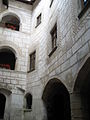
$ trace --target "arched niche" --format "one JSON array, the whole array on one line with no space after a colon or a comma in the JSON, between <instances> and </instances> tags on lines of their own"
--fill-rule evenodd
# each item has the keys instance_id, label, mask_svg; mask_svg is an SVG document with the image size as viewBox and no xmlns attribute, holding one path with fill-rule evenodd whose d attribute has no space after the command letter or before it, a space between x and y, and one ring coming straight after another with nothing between
<instances>
[{"instance_id":1,"label":"arched niche","mask_svg":"<svg viewBox=\"0 0 90 120\"><path fill-rule=\"evenodd\" d=\"M32 109L32 95L29 93L28 92L25 96L25 108L28 109Z\"/></svg>"},{"instance_id":2,"label":"arched niche","mask_svg":"<svg viewBox=\"0 0 90 120\"><path fill-rule=\"evenodd\" d=\"M86 61L84 63L81 69L80 69L75 82L74 89L74 93L78 93L80 96L81 103L82 109L81 108L82 114L82 118L86 120L89 120L90 118L90 57L88 57Z\"/></svg>"},{"instance_id":3,"label":"arched niche","mask_svg":"<svg viewBox=\"0 0 90 120\"><path fill-rule=\"evenodd\" d=\"M19 31L20 25L20 21L19 17L14 14L7 14L7 15L2 17L2 19L0 23L0 26L3 27L14 30Z\"/></svg>"},{"instance_id":4,"label":"arched niche","mask_svg":"<svg viewBox=\"0 0 90 120\"><path fill-rule=\"evenodd\" d=\"M6 101L6 96L5 98L4 94L0 93L0 119L3 119L4 118L4 114Z\"/></svg>"},{"instance_id":5,"label":"arched niche","mask_svg":"<svg viewBox=\"0 0 90 120\"><path fill-rule=\"evenodd\" d=\"M9 48L6 48L2 47L4 48L0 49L0 68L11 69L9 70L14 70L15 68L16 57L14 52Z\"/></svg>"},{"instance_id":6,"label":"arched niche","mask_svg":"<svg viewBox=\"0 0 90 120\"><path fill-rule=\"evenodd\" d=\"M71 120L71 115L70 102L70 98L69 93L65 86L64 87L63 83L59 82L61 81L55 78L53 79L51 79L47 84L43 92L42 98L45 106L46 107L47 115L47 120L60 120L58 119L65 120Z\"/></svg>"}]
</instances>

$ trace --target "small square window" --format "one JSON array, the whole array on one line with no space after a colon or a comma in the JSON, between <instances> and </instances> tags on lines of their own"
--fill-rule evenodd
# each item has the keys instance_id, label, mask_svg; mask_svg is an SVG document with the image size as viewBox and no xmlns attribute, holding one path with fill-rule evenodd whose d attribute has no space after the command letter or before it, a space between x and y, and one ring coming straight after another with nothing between
<instances>
[{"instance_id":1,"label":"small square window","mask_svg":"<svg viewBox=\"0 0 90 120\"><path fill-rule=\"evenodd\" d=\"M35 51L31 54L30 55L30 71L36 70L35 69L35 63L36 55L36 51Z\"/></svg>"},{"instance_id":2,"label":"small square window","mask_svg":"<svg viewBox=\"0 0 90 120\"><path fill-rule=\"evenodd\" d=\"M36 28L41 22L41 12L40 14L37 18L37 23Z\"/></svg>"}]
</instances>

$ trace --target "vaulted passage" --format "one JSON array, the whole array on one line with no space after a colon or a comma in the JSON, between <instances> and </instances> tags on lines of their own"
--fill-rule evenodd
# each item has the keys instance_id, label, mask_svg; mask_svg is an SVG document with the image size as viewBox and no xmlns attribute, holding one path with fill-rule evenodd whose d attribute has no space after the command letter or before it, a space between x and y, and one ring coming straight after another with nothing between
<instances>
[{"instance_id":1,"label":"vaulted passage","mask_svg":"<svg viewBox=\"0 0 90 120\"><path fill-rule=\"evenodd\" d=\"M74 90L78 92L79 93L80 93L81 100L82 110L81 108L82 112L81 110L82 115L82 119L89 120L90 120L90 58L88 58L83 66L79 72L79 73L76 80L75 89Z\"/></svg>"},{"instance_id":2,"label":"vaulted passage","mask_svg":"<svg viewBox=\"0 0 90 120\"><path fill-rule=\"evenodd\" d=\"M6 100L5 96L4 95L0 93L0 119L3 119L4 115L5 106Z\"/></svg>"},{"instance_id":3,"label":"vaulted passage","mask_svg":"<svg viewBox=\"0 0 90 120\"><path fill-rule=\"evenodd\" d=\"M71 120L71 114L70 105L70 101L69 94L66 88L60 81L56 79L53 79L49 81L45 88L43 95L43 97L42 97L45 104L45 105L47 112L47 119L50 120Z\"/></svg>"},{"instance_id":4,"label":"vaulted passage","mask_svg":"<svg viewBox=\"0 0 90 120\"><path fill-rule=\"evenodd\" d=\"M8 49L2 49L0 52L0 68L2 68L14 70L15 68L15 61L16 61L14 53L10 50Z\"/></svg>"}]
</instances>

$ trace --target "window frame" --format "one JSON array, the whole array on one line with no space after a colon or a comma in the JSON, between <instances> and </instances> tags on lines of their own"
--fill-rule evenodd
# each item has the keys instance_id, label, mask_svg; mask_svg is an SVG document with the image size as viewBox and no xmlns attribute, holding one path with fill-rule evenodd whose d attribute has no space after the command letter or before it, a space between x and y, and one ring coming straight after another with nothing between
<instances>
[{"instance_id":1,"label":"window frame","mask_svg":"<svg viewBox=\"0 0 90 120\"><path fill-rule=\"evenodd\" d=\"M51 51L49 55L49 57L54 53L57 48L57 24L56 22L50 33L51 37Z\"/></svg>"},{"instance_id":2,"label":"window frame","mask_svg":"<svg viewBox=\"0 0 90 120\"><path fill-rule=\"evenodd\" d=\"M42 14L41 12L37 17L36 26L35 28L39 26L41 24Z\"/></svg>"},{"instance_id":3,"label":"window frame","mask_svg":"<svg viewBox=\"0 0 90 120\"><path fill-rule=\"evenodd\" d=\"M84 0L80 0L81 8L81 10L78 16L79 19L83 16L90 6L90 0L86 0L88 1L84 4Z\"/></svg>"},{"instance_id":4,"label":"window frame","mask_svg":"<svg viewBox=\"0 0 90 120\"><path fill-rule=\"evenodd\" d=\"M35 70L36 62L36 51L32 52L29 56L30 56L30 64L29 71L31 72Z\"/></svg>"},{"instance_id":5,"label":"window frame","mask_svg":"<svg viewBox=\"0 0 90 120\"><path fill-rule=\"evenodd\" d=\"M8 10L8 4L9 4L8 0L6 1L7 0L2 0L2 4L6 6Z\"/></svg>"}]
</instances>

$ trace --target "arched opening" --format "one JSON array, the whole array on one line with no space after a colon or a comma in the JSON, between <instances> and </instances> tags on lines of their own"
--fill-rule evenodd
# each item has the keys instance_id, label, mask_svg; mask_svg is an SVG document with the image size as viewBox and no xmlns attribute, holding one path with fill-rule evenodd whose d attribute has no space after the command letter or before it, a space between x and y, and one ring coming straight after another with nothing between
<instances>
[{"instance_id":1,"label":"arched opening","mask_svg":"<svg viewBox=\"0 0 90 120\"><path fill-rule=\"evenodd\" d=\"M83 66L79 72L77 77L74 89L74 92L78 92L80 94L81 102L82 109L81 110L82 115L82 119L89 120L90 120L90 58L88 58Z\"/></svg>"},{"instance_id":2,"label":"arched opening","mask_svg":"<svg viewBox=\"0 0 90 120\"><path fill-rule=\"evenodd\" d=\"M0 119L3 119L4 117L4 112L5 108L6 98L1 92L0 94Z\"/></svg>"},{"instance_id":3,"label":"arched opening","mask_svg":"<svg viewBox=\"0 0 90 120\"><path fill-rule=\"evenodd\" d=\"M3 17L1 22L0 25L2 27L6 27L6 28L14 30L19 31L20 26L20 22L19 18L13 15L7 15Z\"/></svg>"},{"instance_id":4,"label":"arched opening","mask_svg":"<svg viewBox=\"0 0 90 120\"><path fill-rule=\"evenodd\" d=\"M13 70L15 69L15 64L16 60L15 55L10 49L3 48L5 49L1 49L0 52L0 68L3 68Z\"/></svg>"},{"instance_id":5,"label":"arched opening","mask_svg":"<svg viewBox=\"0 0 90 120\"><path fill-rule=\"evenodd\" d=\"M26 101L26 109L31 109L32 107L32 95L29 93L27 93L25 97Z\"/></svg>"},{"instance_id":6,"label":"arched opening","mask_svg":"<svg viewBox=\"0 0 90 120\"><path fill-rule=\"evenodd\" d=\"M70 97L68 92L65 86L57 79L53 79L49 81L46 86L44 90L42 98L44 102L46 108L47 114L47 119L50 120L71 120L71 116L70 103Z\"/></svg>"}]
</instances>

